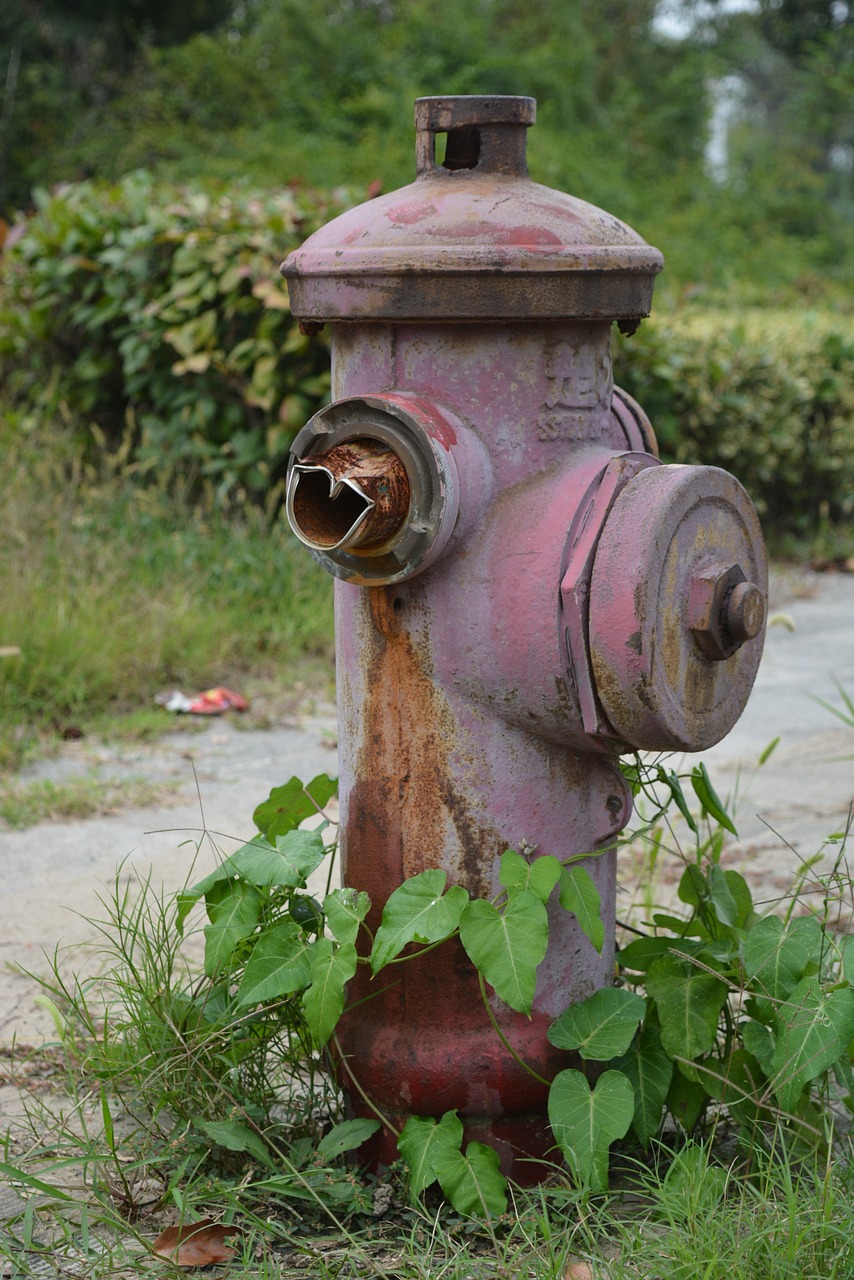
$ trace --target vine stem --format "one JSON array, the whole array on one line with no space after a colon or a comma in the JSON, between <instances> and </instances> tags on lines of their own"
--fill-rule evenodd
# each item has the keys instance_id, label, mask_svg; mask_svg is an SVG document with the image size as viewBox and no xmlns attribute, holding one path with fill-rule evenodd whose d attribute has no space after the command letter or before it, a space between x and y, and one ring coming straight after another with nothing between
<instances>
[{"instance_id":1,"label":"vine stem","mask_svg":"<svg viewBox=\"0 0 854 1280\"><path fill-rule=\"evenodd\" d=\"M513 1049L499 1025L490 1006L482 973L478 969L478 978L482 999L492 1026L505 1049L520 1066L539 1082L549 1087L552 1082L541 1076Z\"/></svg>"},{"instance_id":2,"label":"vine stem","mask_svg":"<svg viewBox=\"0 0 854 1280\"><path fill-rule=\"evenodd\" d=\"M388 1131L398 1137L400 1132L390 1121L387 1117L366 1094L362 1086L350 1067L339 1040L337 1032L333 1032L333 1038L338 1058L354 1087L365 1104L376 1116Z\"/></svg>"}]
</instances>

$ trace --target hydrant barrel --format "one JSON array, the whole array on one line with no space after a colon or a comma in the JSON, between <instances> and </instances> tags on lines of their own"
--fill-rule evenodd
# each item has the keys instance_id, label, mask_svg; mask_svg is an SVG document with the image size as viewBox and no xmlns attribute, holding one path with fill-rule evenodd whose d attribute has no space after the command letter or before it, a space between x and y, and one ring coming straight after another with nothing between
<instances>
[{"instance_id":1,"label":"hydrant barrel","mask_svg":"<svg viewBox=\"0 0 854 1280\"><path fill-rule=\"evenodd\" d=\"M499 858L508 848L585 864L599 894L606 939L598 951L554 893L549 903L549 949L539 967L531 1017L515 1012L488 988L485 1008L476 973L456 940L371 979L360 965L341 1027L342 1079L353 1114L375 1105L389 1121L370 1148L375 1165L396 1159L396 1134L408 1117L457 1110L469 1134L497 1147L504 1168L522 1181L538 1181L553 1145L545 1114L548 1079L579 1060L549 1044L548 1026L564 1009L613 981L617 838L631 815L631 793L618 764L621 753L664 745L697 751L728 732L745 703L761 654L767 581L762 537L749 498L733 478L714 468L662 466L644 410L612 383L610 325L632 331L648 313L662 255L611 214L527 178L526 141L536 110L530 97L436 97L416 102L416 178L410 185L351 209L309 238L284 264L294 314L310 325L332 325L333 400L300 431L292 448L286 509L295 533L335 580L342 860L345 883L370 895L369 929L377 931L388 896L408 877L436 867L475 897L499 893Z\"/></svg>"}]
</instances>

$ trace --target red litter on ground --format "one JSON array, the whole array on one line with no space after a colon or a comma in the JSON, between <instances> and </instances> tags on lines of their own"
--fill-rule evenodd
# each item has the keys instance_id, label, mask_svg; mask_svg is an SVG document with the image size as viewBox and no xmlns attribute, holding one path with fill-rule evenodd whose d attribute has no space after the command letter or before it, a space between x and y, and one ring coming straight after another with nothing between
<instances>
[{"instance_id":1,"label":"red litter on ground","mask_svg":"<svg viewBox=\"0 0 854 1280\"><path fill-rule=\"evenodd\" d=\"M190 696L177 689L161 692L155 696L154 701L170 712L200 715L219 715L229 710L241 712L248 710L249 703L243 696L222 686L218 686Z\"/></svg>"}]
</instances>

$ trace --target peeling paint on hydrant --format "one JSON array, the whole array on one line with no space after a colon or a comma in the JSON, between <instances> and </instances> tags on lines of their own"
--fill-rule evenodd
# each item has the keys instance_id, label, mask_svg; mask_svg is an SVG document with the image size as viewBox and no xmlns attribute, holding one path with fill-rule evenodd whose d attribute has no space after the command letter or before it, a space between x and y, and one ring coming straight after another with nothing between
<instances>
[{"instance_id":1,"label":"peeling paint on hydrant","mask_svg":"<svg viewBox=\"0 0 854 1280\"><path fill-rule=\"evenodd\" d=\"M661 254L609 213L528 180L524 148L536 105L526 97L424 98L415 103L417 178L410 186L349 211L312 236L284 265L294 314L308 324L333 326L333 403L309 421L293 445L287 500L291 526L335 579L343 868L345 882L369 893L375 932L385 901L404 878L437 866L474 896L496 893L499 855L524 843L563 861L582 854L601 895L607 938L600 956L565 910L550 910L550 939L529 1021L492 996L492 1012L509 1044L546 1080L572 1060L547 1042L547 1026L563 1009L613 981L616 837L631 816L631 795L618 767L619 755L637 749L702 750L725 736L744 708L762 654L767 586L765 551L753 505L735 478L717 468L661 465L647 416L612 380L610 327L632 331L648 313ZM497 1146L505 1169L524 1182L542 1175L525 1157L543 1157L552 1145L545 1117L547 1088L522 1068L494 1034L469 960L454 942L370 980L364 967L350 985L350 1001L365 1001L341 1023L342 1052L365 1094L396 1121L458 1109L468 1134ZM372 1145L375 1163L395 1159L394 1135L379 1134ZM435 158L440 134L447 135L444 160ZM364 1101L351 1089L350 1105L359 1114Z\"/></svg>"}]
</instances>

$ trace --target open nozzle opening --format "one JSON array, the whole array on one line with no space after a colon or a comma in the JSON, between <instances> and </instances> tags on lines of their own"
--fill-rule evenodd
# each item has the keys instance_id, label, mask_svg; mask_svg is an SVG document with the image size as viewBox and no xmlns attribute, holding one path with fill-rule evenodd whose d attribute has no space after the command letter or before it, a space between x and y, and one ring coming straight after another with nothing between
<instances>
[{"instance_id":1,"label":"open nozzle opening","mask_svg":"<svg viewBox=\"0 0 854 1280\"><path fill-rule=\"evenodd\" d=\"M288 482L287 505L288 520L295 534L306 546L325 552L342 551L374 553L388 545L404 526L409 514L411 495L409 479L402 461L392 449L374 439L357 437L346 441L323 453L312 455L293 464Z\"/></svg>"}]
</instances>

